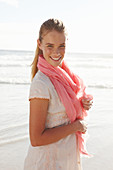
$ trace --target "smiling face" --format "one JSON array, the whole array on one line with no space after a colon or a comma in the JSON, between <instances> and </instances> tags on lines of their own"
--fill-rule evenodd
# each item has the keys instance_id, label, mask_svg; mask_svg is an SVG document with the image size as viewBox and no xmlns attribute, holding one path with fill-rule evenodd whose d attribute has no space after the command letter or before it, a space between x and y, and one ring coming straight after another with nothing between
<instances>
[{"instance_id":1,"label":"smiling face","mask_svg":"<svg viewBox=\"0 0 113 170\"><path fill-rule=\"evenodd\" d=\"M49 32L45 35L44 35L42 40L40 43L40 40L37 40L38 45L40 49L41 49L43 53L43 57L45 58L48 63L55 67L60 65L63 58L64 58L65 50L65 40L66 38L64 32L58 32L54 30Z\"/></svg>"}]
</instances>

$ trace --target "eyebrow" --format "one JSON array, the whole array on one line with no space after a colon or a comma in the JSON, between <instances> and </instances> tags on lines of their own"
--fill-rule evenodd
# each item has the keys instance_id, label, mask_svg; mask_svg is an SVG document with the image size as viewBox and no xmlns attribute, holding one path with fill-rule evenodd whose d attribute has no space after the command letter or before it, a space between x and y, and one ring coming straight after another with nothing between
<instances>
[{"instance_id":1,"label":"eyebrow","mask_svg":"<svg viewBox=\"0 0 113 170\"><path fill-rule=\"evenodd\" d=\"M50 43L46 43L46 45L55 45L51 43ZM65 43L61 43L60 45L65 45Z\"/></svg>"}]
</instances>

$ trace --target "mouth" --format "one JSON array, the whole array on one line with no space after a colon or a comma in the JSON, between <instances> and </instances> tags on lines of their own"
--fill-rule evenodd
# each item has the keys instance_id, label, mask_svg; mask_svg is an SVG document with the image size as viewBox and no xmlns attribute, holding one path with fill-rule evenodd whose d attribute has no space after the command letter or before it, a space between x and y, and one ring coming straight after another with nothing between
<instances>
[{"instance_id":1,"label":"mouth","mask_svg":"<svg viewBox=\"0 0 113 170\"><path fill-rule=\"evenodd\" d=\"M61 56L57 57L58 58L50 56L50 58L54 61L59 61L61 58Z\"/></svg>"}]
</instances>

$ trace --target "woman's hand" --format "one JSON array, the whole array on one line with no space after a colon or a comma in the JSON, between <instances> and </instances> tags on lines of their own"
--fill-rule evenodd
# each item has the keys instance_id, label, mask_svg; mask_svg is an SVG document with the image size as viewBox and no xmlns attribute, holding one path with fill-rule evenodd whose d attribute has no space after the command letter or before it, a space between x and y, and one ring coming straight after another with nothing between
<instances>
[{"instance_id":1,"label":"woman's hand","mask_svg":"<svg viewBox=\"0 0 113 170\"><path fill-rule=\"evenodd\" d=\"M92 106L93 102L94 101L88 98L85 98L81 100L83 107L85 110L89 110Z\"/></svg>"},{"instance_id":2,"label":"woman's hand","mask_svg":"<svg viewBox=\"0 0 113 170\"><path fill-rule=\"evenodd\" d=\"M76 133L78 131L84 133L87 131L87 126L88 124L83 120L79 119L74 122L75 129L76 127Z\"/></svg>"}]
</instances>

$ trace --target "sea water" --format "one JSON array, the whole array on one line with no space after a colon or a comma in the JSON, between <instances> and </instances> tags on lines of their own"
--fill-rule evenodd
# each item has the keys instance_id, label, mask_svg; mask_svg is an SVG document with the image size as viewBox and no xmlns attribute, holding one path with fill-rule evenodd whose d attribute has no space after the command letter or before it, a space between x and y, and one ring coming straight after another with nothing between
<instances>
[{"instance_id":1,"label":"sea water","mask_svg":"<svg viewBox=\"0 0 113 170\"><path fill-rule=\"evenodd\" d=\"M29 100L28 102L29 94L29 90L31 79L31 68L30 66L33 60L34 56L34 51L16 51L0 50L0 110L0 151L1 159L0 164L1 170L19 170L21 169L18 164L16 169L13 165L13 160L5 160L8 150L7 148L9 145L16 146L16 143L20 143L24 141L28 140L29 136ZM66 53L65 60L72 71L83 79L88 93L92 93L94 97L94 109L92 112L93 117L90 118L90 129L94 136L89 139L92 143L93 137L96 136L95 131L93 127L97 128L106 124L107 129L112 128L113 112L112 106L113 96L113 54L106 54L76 53ZM10 152L8 159L12 157L13 159L13 153ZM106 111L110 115L106 117ZM11 168L7 167L8 162ZM23 154L23 159L25 156ZM19 149L16 150L19 152ZM90 150L90 143L89 148ZM95 152L95 150L92 151Z\"/></svg>"}]
</instances>

